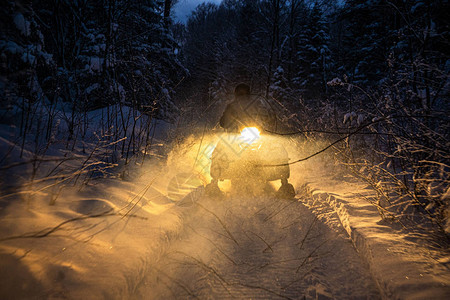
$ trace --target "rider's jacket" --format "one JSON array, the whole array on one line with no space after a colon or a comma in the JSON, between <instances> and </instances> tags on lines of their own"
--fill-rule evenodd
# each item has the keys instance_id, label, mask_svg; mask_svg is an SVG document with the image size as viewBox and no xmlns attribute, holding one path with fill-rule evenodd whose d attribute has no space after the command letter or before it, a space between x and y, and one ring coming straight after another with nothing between
<instances>
[{"instance_id":1,"label":"rider's jacket","mask_svg":"<svg viewBox=\"0 0 450 300\"><path fill-rule=\"evenodd\" d=\"M256 127L261 130L266 129L270 129L276 121L275 115L270 108L266 106L263 102L256 98L246 95L244 96L236 97L234 101L228 104L220 120L220 126L228 131L237 132L246 127Z\"/></svg>"}]
</instances>

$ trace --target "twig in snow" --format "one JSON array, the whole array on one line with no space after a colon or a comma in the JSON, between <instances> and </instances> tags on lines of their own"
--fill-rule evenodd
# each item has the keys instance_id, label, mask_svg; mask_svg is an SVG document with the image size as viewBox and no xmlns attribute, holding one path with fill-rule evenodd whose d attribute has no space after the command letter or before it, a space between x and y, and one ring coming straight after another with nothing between
<instances>
[{"instance_id":1,"label":"twig in snow","mask_svg":"<svg viewBox=\"0 0 450 300\"><path fill-rule=\"evenodd\" d=\"M265 218L264 221L265 222L271 219L276 216L280 213L285 209L290 206L298 202L294 201L290 201L289 203L274 213L273 213Z\"/></svg>"},{"instance_id":2,"label":"twig in snow","mask_svg":"<svg viewBox=\"0 0 450 300\"><path fill-rule=\"evenodd\" d=\"M222 221L216 214L205 207L199 203L197 201L196 205L197 205L205 210L211 214L216 218L227 233L232 240L239 246L239 244L232 234L231 233L226 226Z\"/></svg>"},{"instance_id":3,"label":"twig in snow","mask_svg":"<svg viewBox=\"0 0 450 300\"><path fill-rule=\"evenodd\" d=\"M262 242L263 240L264 245L265 243L267 247L262 251L263 253L268 249L270 249L272 253L273 252L274 252L272 247L260 236L254 232L252 231L248 231L258 237Z\"/></svg>"},{"instance_id":4,"label":"twig in snow","mask_svg":"<svg viewBox=\"0 0 450 300\"><path fill-rule=\"evenodd\" d=\"M194 294L191 290L180 281L176 279L169 275L165 272L156 267L153 268L159 273L162 274L168 278L170 280L175 283L180 287L189 295L195 298L198 298L198 296Z\"/></svg>"},{"instance_id":5,"label":"twig in snow","mask_svg":"<svg viewBox=\"0 0 450 300\"><path fill-rule=\"evenodd\" d=\"M297 247L300 243L300 250L301 248L302 250L304 243L309 235L311 231L313 226L318 219L318 218L319 217L315 216L306 233L304 237L301 242L297 243L296 244Z\"/></svg>"},{"instance_id":6,"label":"twig in snow","mask_svg":"<svg viewBox=\"0 0 450 300\"><path fill-rule=\"evenodd\" d=\"M321 247L330 240L328 239L324 241L312 250L308 256L306 256L301 265L297 268L296 273L298 273L301 268L306 262L309 258L313 257L314 253Z\"/></svg>"},{"instance_id":7,"label":"twig in snow","mask_svg":"<svg viewBox=\"0 0 450 300\"><path fill-rule=\"evenodd\" d=\"M230 283L212 267L208 265L202 261L192 256L182 252L178 251L177 252L185 256L192 259L193 260L204 269L213 273L219 280L219 281L221 284L230 295L231 296L233 296L229 290L225 285L225 284L229 286L230 286Z\"/></svg>"},{"instance_id":8,"label":"twig in snow","mask_svg":"<svg viewBox=\"0 0 450 300\"><path fill-rule=\"evenodd\" d=\"M71 157L69 158L46 158L48 159L43 158L37 159L39 158L35 158L31 160L27 161L13 163L9 165L1 167L0 166L0 171L6 170L12 168L17 167L22 165L31 164L38 162L64 162L72 160L78 160L82 158L83 157Z\"/></svg>"},{"instance_id":9,"label":"twig in snow","mask_svg":"<svg viewBox=\"0 0 450 300\"><path fill-rule=\"evenodd\" d=\"M60 229L66 224L77 221L82 220L101 217L111 216L118 215L114 212L111 212L113 209L108 210L108 211L98 214L91 215L73 218L65 221L61 223L54 227L41 230L41 231L34 233L30 233L17 236L12 236L0 239L0 241L4 241L17 239L28 238L39 238L46 237Z\"/></svg>"},{"instance_id":10,"label":"twig in snow","mask_svg":"<svg viewBox=\"0 0 450 300\"><path fill-rule=\"evenodd\" d=\"M207 237L202 235L195 230L192 226L188 225L186 226L188 227L196 234L210 242L215 248L231 262L235 265L238 265L235 261L218 247L216 243L215 243L210 239Z\"/></svg>"}]
</instances>

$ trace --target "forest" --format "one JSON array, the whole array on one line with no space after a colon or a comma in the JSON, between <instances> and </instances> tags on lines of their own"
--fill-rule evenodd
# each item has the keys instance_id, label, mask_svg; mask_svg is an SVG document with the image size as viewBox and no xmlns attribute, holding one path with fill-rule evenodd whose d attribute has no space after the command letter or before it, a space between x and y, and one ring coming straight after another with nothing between
<instances>
[{"instance_id":1,"label":"forest","mask_svg":"<svg viewBox=\"0 0 450 300\"><path fill-rule=\"evenodd\" d=\"M240 82L249 83L253 94L263 97L277 113L281 124L280 134L298 134L312 140L323 137L332 141L345 137L335 150L337 158L374 187L379 194L378 206L381 214L391 214L382 204L407 201L443 229L448 201L449 165L449 12L448 1L327 1L273 0L223 1L220 5L205 3L198 6L189 18L186 25L175 22L172 16L173 1L4 1L1 19L1 123L16 126L15 141L23 150L27 143L37 157L43 157L55 140L64 141L66 149L72 149L76 143L84 138L89 126L85 113L100 108L110 108L114 117L105 116L102 126L103 143L112 143L116 155L127 158L150 146L151 123L144 124L140 132L129 137L129 128L136 127L142 115L177 123L181 127L188 128L192 124L206 123L214 128L226 102L232 98L233 87ZM55 137L56 132L65 131L61 136Z\"/></svg>"},{"instance_id":2,"label":"forest","mask_svg":"<svg viewBox=\"0 0 450 300\"><path fill-rule=\"evenodd\" d=\"M300 164L311 157L326 156L330 162L330 170L340 167L369 186L377 196L366 200L376 209L383 220L396 223L403 229L422 231L447 245L450 241L450 79L450 6L448 0L332 0L223 0L220 4L206 3L198 5L184 24L175 20L173 10L177 0L2 0L0 15L0 207L6 207L15 199L25 199L28 204L36 197L44 197L49 205L55 205L65 188L105 178L131 180L135 167L167 154L158 137L158 124L165 124L174 130L168 132L164 142L174 147L188 136L217 131L219 119L227 103L232 100L234 87L240 83L250 84L252 95L262 99L277 115L277 130L268 133L290 139L301 145L315 145L312 154L292 153L290 164Z\"/></svg>"}]
</instances>

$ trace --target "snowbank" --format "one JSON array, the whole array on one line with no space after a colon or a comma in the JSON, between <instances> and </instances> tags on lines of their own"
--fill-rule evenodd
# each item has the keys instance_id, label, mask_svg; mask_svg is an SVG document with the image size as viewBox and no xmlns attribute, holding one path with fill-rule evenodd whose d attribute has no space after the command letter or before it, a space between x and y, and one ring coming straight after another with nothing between
<instances>
[{"instance_id":1,"label":"snowbank","mask_svg":"<svg viewBox=\"0 0 450 300\"><path fill-rule=\"evenodd\" d=\"M2 212L0 230L0 265L9 267L7 272L1 272L0 285L0 298L4 299L36 297L40 299L57 298L84 299L122 299L129 298L140 283L150 264L158 260L167 242L167 238L176 236L180 226L179 216L171 208L173 204L152 201L148 194L142 191L142 187L134 184L129 184L115 180L105 181L98 185L84 187L81 192L74 192L74 189L67 188L53 206L38 202L33 198L31 203L21 202L10 205ZM154 189L151 197L156 198Z\"/></svg>"},{"instance_id":2,"label":"snowbank","mask_svg":"<svg viewBox=\"0 0 450 300\"><path fill-rule=\"evenodd\" d=\"M115 106L86 113L83 137L67 148L68 117L71 110L58 106L53 117L57 120L52 130L52 141L36 151L35 141L43 138L29 133L24 140L18 133L18 125L0 125L0 179L3 184L0 193L0 280L0 299L56 298L83 299L128 299L134 294L151 264L160 258L169 240L176 237L181 227L180 216L174 208L174 202L167 197L167 183L171 174L161 165L156 152L167 137L170 124L144 116L135 116L136 112L125 106L120 108ZM111 128L105 125L107 121L122 116L130 121L137 117L137 126L128 126L121 134L130 137L134 131L136 136L143 127L152 126L152 145L145 162L129 164L126 168L121 163L108 165L107 161L115 154L111 146L117 141L113 138L109 139ZM106 167L114 169L115 173L128 171L134 176L127 181L115 176L96 174Z\"/></svg>"},{"instance_id":3,"label":"snowbank","mask_svg":"<svg viewBox=\"0 0 450 300\"><path fill-rule=\"evenodd\" d=\"M373 277L376 281L384 298L389 299L450 299L450 274L449 269L450 261L448 249L443 249L431 244L431 238L427 235L416 232L409 232L396 225L386 221L382 221L376 208L364 199L376 196L367 186L349 177L337 177L324 168L318 169L304 178L306 183L305 188L310 197L306 204L313 208L324 204L332 208L337 214L343 226L352 240L356 248L369 265Z\"/></svg>"}]
</instances>

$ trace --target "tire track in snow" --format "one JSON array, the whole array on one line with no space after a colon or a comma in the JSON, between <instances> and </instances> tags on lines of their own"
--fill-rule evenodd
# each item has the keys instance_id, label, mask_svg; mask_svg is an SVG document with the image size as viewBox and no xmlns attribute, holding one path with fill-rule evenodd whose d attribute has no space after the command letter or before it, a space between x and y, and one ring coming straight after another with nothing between
<instances>
[{"instance_id":1,"label":"tire track in snow","mask_svg":"<svg viewBox=\"0 0 450 300\"><path fill-rule=\"evenodd\" d=\"M349 239L328 227L300 202L291 202L265 197L256 199L235 197L220 201L204 198L199 200L199 204L188 208L177 208L183 211L185 228L179 239L169 241L168 250L160 261L153 266L138 290L136 298L156 299L169 298L229 299L236 298L271 299L378 299L379 295L367 269L352 246Z\"/></svg>"}]
</instances>

